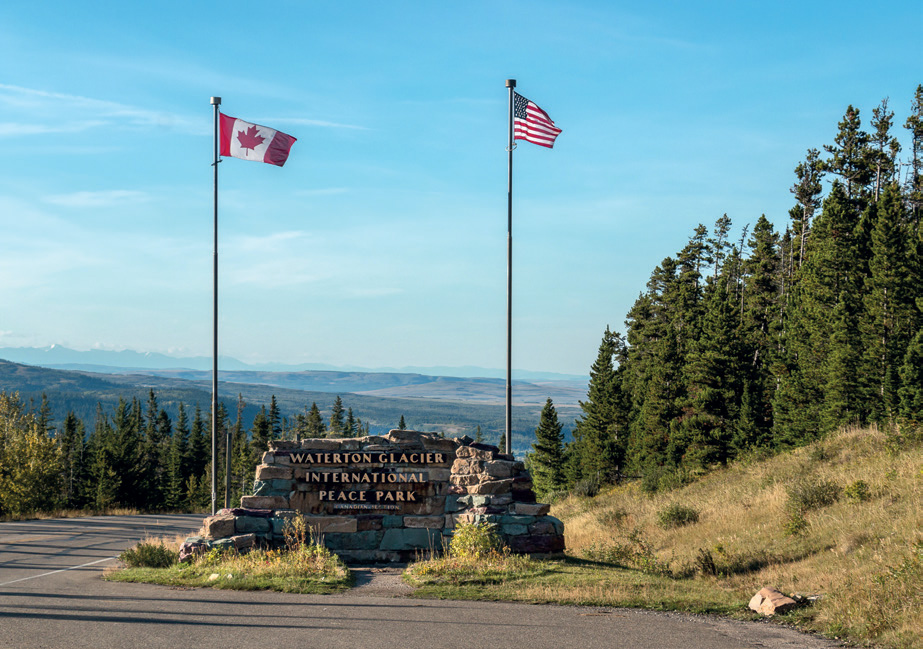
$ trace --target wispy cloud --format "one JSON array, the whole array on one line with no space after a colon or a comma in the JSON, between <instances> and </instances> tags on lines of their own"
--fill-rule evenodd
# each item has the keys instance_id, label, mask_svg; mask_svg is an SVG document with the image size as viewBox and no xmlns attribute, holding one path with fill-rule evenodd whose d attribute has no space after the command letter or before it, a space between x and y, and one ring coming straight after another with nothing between
<instances>
[{"instance_id":1,"label":"wispy cloud","mask_svg":"<svg viewBox=\"0 0 923 649\"><path fill-rule=\"evenodd\" d=\"M330 128L360 130L371 130L367 127L358 125L347 124L323 120L307 118L287 117L258 117L253 120L271 127L275 124L287 124Z\"/></svg>"},{"instance_id":2,"label":"wispy cloud","mask_svg":"<svg viewBox=\"0 0 923 649\"><path fill-rule=\"evenodd\" d=\"M107 100L5 84L0 84L0 105L4 105L13 111L17 109L33 118L37 117L45 119L44 123L31 122L25 126L33 128L33 134L84 130L104 126L138 127L142 128L159 127L195 134L205 135L209 134L208 121L193 119L167 111L158 111ZM20 135L5 127L0 135Z\"/></svg>"},{"instance_id":3,"label":"wispy cloud","mask_svg":"<svg viewBox=\"0 0 923 649\"><path fill-rule=\"evenodd\" d=\"M348 193L349 189L344 187L333 187L329 188L305 189L295 190L291 193L295 196L313 196L336 195Z\"/></svg>"},{"instance_id":4,"label":"wispy cloud","mask_svg":"<svg viewBox=\"0 0 923 649\"><path fill-rule=\"evenodd\" d=\"M0 122L0 137L6 137L27 136L44 134L67 133L80 132L106 125L107 122L99 120L88 120L86 121L72 122L57 124L43 124L8 122Z\"/></svg>"},{"instance_id":5,"label":"wispy cloud","mask_svg":"<svg viewBox=\"0 0 923 649\"><path fill-rule=\"evenodd\" d=\"M148 202L151 198L147 193L133 190L110 190L106 191L82 191L66 194L48 196L43 198L45 202L60 206L81 208L92 207L106 207L119 204L144 202Z\"/></svg>"}]
</instances>

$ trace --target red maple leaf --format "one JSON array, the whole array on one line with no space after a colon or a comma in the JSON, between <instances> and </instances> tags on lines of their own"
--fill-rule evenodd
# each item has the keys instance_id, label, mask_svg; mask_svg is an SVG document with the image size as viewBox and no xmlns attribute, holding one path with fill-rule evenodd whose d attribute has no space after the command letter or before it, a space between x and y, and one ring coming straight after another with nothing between
<instances>
[{"instance_id":1,"label":"red maple leaf","mask_svg":"<svg viewBox=\"0 0 923 649\"><path fill-rule=\"evenodd\" d=\"M238 131L237 137L240 143L241 148L246 149L254 149L259 146L264 142L265 138L260 135L256 126L250 126L250 128L245 131Z\"/></svg>"}]
</instances>

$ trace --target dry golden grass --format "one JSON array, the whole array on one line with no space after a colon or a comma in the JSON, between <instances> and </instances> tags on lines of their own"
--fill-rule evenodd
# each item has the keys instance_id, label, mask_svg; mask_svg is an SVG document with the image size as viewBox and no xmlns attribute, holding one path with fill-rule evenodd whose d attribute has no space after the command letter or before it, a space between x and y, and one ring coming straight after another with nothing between
<instances>
[{"instance_id":1,"label":"dry golden grass","mask_svg":"<svg viewBox=\"0 0 923 649\"><path fill-rule=\"evenodd\" d=\"M27 514L17 515L6 515L0 516L0 522L12 521L43 520L58 518L77 518L95 516L137 515L140 513L137 509L131 508L109 508L101 510L89 509L60 509L51 511L39 512L31 512Z\"/></svg>"},{"instance_id":2,"label":"dry golden grass","mask_svg":"<svg viewBox=\"0 0 923 649\"><path fill-rule=\"evenodd\" d=\"M702 570L704 555L712 559L717 575L698 576L746 602L761 586L772 586L789 593L823 596L803 617L804 624L823 632L895 647L923 646L923 549L923 444L895 444L895 436L873 429L847 429L813 445L758 462L736 464L672 492L645 495L636 483L612 488L591 499L570 497L554 505L552 513L565 521L568 551L576 556L589 556L592 548L622 543L633 533L651 545L657 561L670 567L675 575L689 577ZM805 512L802 532L790 535L789 488L799 480L827 481L844 490L859 481L867 483L867 499L847 498L843 492L834 504ZM658 524L658 514L673 503L696 509L699 522L666 529Z\"/></svg>"}]
</instances>

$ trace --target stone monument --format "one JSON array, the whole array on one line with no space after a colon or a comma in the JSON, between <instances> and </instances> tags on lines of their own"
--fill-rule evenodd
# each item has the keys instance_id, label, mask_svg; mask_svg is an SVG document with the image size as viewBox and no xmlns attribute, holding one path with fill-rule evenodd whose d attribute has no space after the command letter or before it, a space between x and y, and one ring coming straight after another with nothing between
<instances>
[{"instance_id":1,"label":"stone monument","mask_svg":"<svg viewBox=\"0 0 923 649\"><path fill-rule=\"evenodd\" d=\"M256 545L280 546L284 539L283 529L290 518L302 514L317 537L330 549L350 562L403 562L429 550L440 552L458 523L494 522L502 539L514 552L543 555L557 554L564 550L563 522L548 515L549 505L536 503L530 477L523 464L491 445L472 442L470 437L446 439L437 434L394 429L385 436L272 442L257 468L252 495L242 497L240 508L222 510L205 519L202 536L188 539L180 555L184 557L211 547L246 549Z\"/></svg>"}]
</instances>

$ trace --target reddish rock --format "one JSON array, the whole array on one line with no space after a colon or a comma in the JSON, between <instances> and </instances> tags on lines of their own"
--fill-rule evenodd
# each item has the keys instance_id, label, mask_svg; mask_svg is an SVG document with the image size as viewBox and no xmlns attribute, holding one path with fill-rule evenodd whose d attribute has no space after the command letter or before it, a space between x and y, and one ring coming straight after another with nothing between
<instances>
[{"instance_id":1,"label":"reddish rock","mask_svg":"<svg viewBox=\"0 0 923 649\"><path fill-rule=\"evenodd\" d=\"M531 554L545 554L563 552L565 548L565 544L564 537L560 535L523 535L519 536L513 536L508 538L508 545L513 552Z\"/></svg>"},{"instance_id":2,"label":"reddish rock","mask_svg":"<svg viewBox=\"0 0 923 649\"><path fill-rule=\"evenodd\" d=\"M496 451L489 448L479 448L472 445L459 447L456 451L456 457L464 459L493 460L497 455Z\"/></svg>"},{"instance_id":3,"label":"reddish rock","mask_svg":"<svg viewBox=\"0 0 923 649\"><path fill-rule=\"evenodd\" d=\"M246 516L264 518L269 518L273 516L273 510L265 509L234 508L229 510L222 510L222 512L231 514L235 516Z\"/></svg>"},{"instance_id":4,"label":"reddish rock","mask_svg":"<svg viewBox=\"0 0 923 649\"><path fill-rule=\"evenodd\" d=\"M203 524L204 536L214 539L228 537L233 535L235 531L235 517L229 514L212 516L205 519Z\"/></svg>"},{"instance_id":5,"label":"reddish rock","mask_svg":"<svg viewBox=\"0 0 923 649\"><path fill-rule=\"evenodd\" d=\"M243 534L232 536L230 540L234 543L235 549L239 551L250 549L256 544L256 535L252 532L247 534Z\"/></svg>"},{"instance_id":6,"label":"reddish rock","mask_svg":"<svg viewBox=\"0 0 923 649\"><path fill-rule=\"evenodd\" d=\"M791 598L786 596L778 590L772 588L764 587L754 595L749 604L749 608L766 616L770 616L779 613L785 612L797 606L797 602Z\"/></svg>"},{"instance_id":7,"label":"reddish rock","mask_svg":"<svg viewBox=\"0 0 923 649\"><path fill-rule=\"evenodd\" d=\"M518 515L522 515L543 516L548 514L550 510L550 506L549 504L516 502L513 506L514 513Z\"/></svg>"},{"instance_id":8,"label":"reddish rock","mask_svg":"<svg viewBox=\"0 0 923 649\"><path fill-rule=\"evenodd\" d=\"M451 470L451 474L456 475L478 474L482 472L484 468L484 462L476 459L456 459L452 465Z\"/></svg>"},{"instance_id":9,"label":"reddish rock","mask_svg":"<svg viewBox=\"0 0 923 649\"><path fill-rule=\"evenodd\" d=\"M249 509L289 509L288 499L280 496L243 496L241 499L241 507Z\"/></svg>"},{"instance_id":10,"label":"reddish rock","mask_svg":"<svg viewBox=\"0 0 923 649\"><path fill-rule=\"evenodd\" d=\"M267 465L261 465L257 467L255 479L261 481L276 479L290 479L294 476L291 468L283 466Z\"/></svg>"},{"instance_id":11,"label":"reddish rock","mask_svg":"<svg viewBox=\"0 0 923 649\"><path fill-rule=\"evenodd\" d=\"M479 474L469 474L459 475L455 474L450 477L450 483L454 485L463 486L467 486L478 485L480 482L480 478Z\"/></svg>"},{"instance_id":12,"label":"reddish rock","mask_svg":"<svg viewBox=\"0 0 923 649\"><path fill-rule=\"evenodd\" d=\"M502 494L510 492L513 482L512 478L503 480L496 480L485 482L475 485L469 485L467 488L468 493L477 495L486 494Z\"/></svg>"},{"instance_id":13,"label":"reddish rock","mask_svg":"<svg viewBox=\"0 0 923 649\"><path fill-rule=\"evenodd\" d=\"M429 434L425 434L421 438L422 443L425 450L441 451L448 453L454 453L458 445L454 440L443 438L439 436Z\"/></svg>"},{"instance_id":14,"label":"reddish rock","mask_svg":"<svg viewBox=\"0 0 923 649\"><path fill-rule=\"evenodd\" d=\"M495 460L484 463L483 469L486 474L494 478L510 478L517 474L517 467L514 467L516 463L502 460Z\"/></svg>"}]
</instances>

